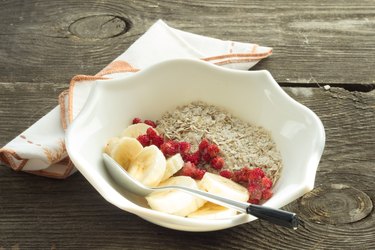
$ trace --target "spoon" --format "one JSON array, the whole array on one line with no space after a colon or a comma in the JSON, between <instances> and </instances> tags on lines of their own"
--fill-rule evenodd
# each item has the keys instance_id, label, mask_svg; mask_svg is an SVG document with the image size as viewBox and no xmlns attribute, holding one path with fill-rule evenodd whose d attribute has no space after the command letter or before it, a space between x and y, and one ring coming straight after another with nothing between
<instances>
[{"instance_id":1,"label":"spoon","mask_svg":"<svg viewBox=\"0 0 375 250\"><path fill-rule=\"evenodd\" d=\"M112 158L107 153L103 153L104 162L107 169L113 179L120 185L127 190L135 194L143 197L157 190L178 189L217 204L234 209L240 212L249 214L272 223L297 230L300 221L295 213L272 208L269 207L241 202L226 198L203 191L182 186L172 186L152 187L154 188L147 187L132 177Z\"/></svg>"}]
</instances>

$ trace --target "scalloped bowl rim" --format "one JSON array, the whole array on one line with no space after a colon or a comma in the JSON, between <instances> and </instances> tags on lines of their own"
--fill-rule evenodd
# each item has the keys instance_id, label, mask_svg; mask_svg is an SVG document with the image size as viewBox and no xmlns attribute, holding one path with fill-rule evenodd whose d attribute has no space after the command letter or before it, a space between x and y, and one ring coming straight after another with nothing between
<instances>
[{"instance_id":1,"label":"scalloped bowl rim","mask_svg":"<svg viewBox=\"0 0 375 250\"><path fill-rule=\"evenodd\" d=\"M298 134L299 142L309 145L310 154L301 160L304 164L300 174L300 181L282 186L277 183L275 189L283 190L279 196L277 190L274 195L265 205L276 208L280 208L313 189L316 171L325 145L325 134L323 124L315 113L289 96L277 83L269 72L265 70L253 71L243 71L224 68L200 60L182 59L174 59L157 64L121 79L101 80L96 81L82 110L69 127L66 133L66 144L68 155L76 167L97 191L109 202L123 210L137 215L142 218L158 225L173 229L187 231L210 231L224 229L255 220L253 216L241 214L225 219L214 220L186 218L156 211L134 203L130 196L109 179L105 172L103 164L100 160L91 161L92 152L98 152L98 146L102 148L104 144L96 145L90 145L98 142L84 142L93 139L92 134L102 135L105 127L117 125L105 123L103 117L110 119L120 119L109 116L105 110L116 106L101 107L111 104L116 101L124 102L118 94L129 95L128 99L136 98L130 94L156 87L150 81L155 81L161 85L165 84L172 88L180 83L173 83L163 82L163 78L179 77L180 72L187 73L193 78L206 80L205 84L192 83L196 88L203 88L202 92L207 91L204 84L211 86L217 84L227 92L236 89L234 84L238 84L242 88L252 88L257 85L255 92L262 95L260 101L266 99L264 105L275 105L271 108L278 108L286 105L288 109L281 109L290 120L276 135L280 137L279 133L284 133L281 141L290 134ZM159 99L159 103L169 107L184 104L184 102L167 104L168 100ZM257 119L274 119L264 114L260 111L248 111L255 112ZM300 142L305 135L301 132L311 133L312 142ZM117 126L116 131L112 131L101 138L101 142L110 135L114 136L120 132ZM231 103L238 100L228 98L225 105L239 105ZM218 91L218 96L225 98L226 94L216 89L212 92ZM113 97L114 100L104 103L102 99ZM297 122L293 120L295 115L301 115ZM208 98L199 92L200 98ZM187 79L176 78L183 82ZM181 98L185 98L183 94L179 93ZM235 82L228 83L232 78ZM281 119L279 114L273 114ZM250 81L250 83L236 83ZM126 111L131 114L132 109ZM251 109L242 109L246 112ZM94 149L85 149L92 146ZM169 94L177 92L170 92L166 89ZM242 95L242 90L237 95ZM261 85L256 81L262 81ZM213 96L211 100L217 100ZM190 96L195 94L190 92ZM256 94L253 98L258 98ZM275 99L277 103L272 103ZM152 112L147 114L152 116Z\"/></svg>"}]
</instances>

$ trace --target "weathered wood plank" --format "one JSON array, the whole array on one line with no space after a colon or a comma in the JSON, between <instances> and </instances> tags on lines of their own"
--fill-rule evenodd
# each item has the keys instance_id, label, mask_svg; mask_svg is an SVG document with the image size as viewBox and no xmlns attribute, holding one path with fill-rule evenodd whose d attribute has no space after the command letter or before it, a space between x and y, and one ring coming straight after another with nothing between
<instances>
[{"instance_id":1,"label":"weathered wood plank","mask_svg":"<svg viewBox=\"0 0 375 250\"><path fill-rule=\"evenodd\" d=\"M225 39L256 43L274 47L274 56L261 62L255 69L270 69L277 81L283 84L367 84L370 89L375 85L375 73L373 69L375 62L375 4L373 0L355 1L342 0L331 3L322 0L302 2L295 0L269 1L217 1L213 0L201 1L131 1L115 0L57 1L37 0L31 1L14 0L0 2L0 82L68 82L75 74L94 74L125 50L159 18L166 20L171 26L199 34Z\"/></svg>"},{"instance_id":2,"label":"weathered wood plank","mask_svg":"<svg viewBox=\"0 0 375 250\"><path fill-rule=\"evenodd\" d=\"M0 165L0 248L41 249L55 248L60 249L173 249L180 248L199 249L244 249L250 248L273 249L375 249L375 217L373 209L360 220L352 219L348 221L336 220L337 215L329 217L330 212L335 211L343 214L360 212L352 209L359 204L351 194L354 189L368 197L371 201L375 201L375 189L373 182L375 175L374 156L375 139L372 135L375 128L375 91L367 93L351 92L338 88L333 88L329 91L317 88L285 88L287 93L313 110L322 120L326 130L327 139L325 151L317 173L315 192L321 192L331 200L315 202L307 196L294 202L285 208L297 212L305 221L307 227L292 231L259 221L223 231L204 233L189 233L170 230L149 223L131 214L123 212L105 201L79 173L63 181L49 179L22 173L17 173ZM44 107L52 107L57 104L55 98L66 85L46 83L40 84L20 83L16 84L0 83L0 132L0 145L4 144L49 110L43 110ZM337 188L332 188L331 184L348 186L348 192L344 189L337 196ZM25 117L27 122L22 122ZM362 218L354 216L350 218Z\"/></svg>"}]
</instances>

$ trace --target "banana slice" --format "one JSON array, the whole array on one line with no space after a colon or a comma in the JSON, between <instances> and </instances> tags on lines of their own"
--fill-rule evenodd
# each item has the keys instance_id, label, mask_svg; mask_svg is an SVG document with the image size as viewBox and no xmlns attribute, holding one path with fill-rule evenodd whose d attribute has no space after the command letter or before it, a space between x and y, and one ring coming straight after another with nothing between
<instances>
[{"instance_id":1,"label":"banana slice","mask_svg":"<svg viewBox=\"0 0 375 250\"><path fill-rule=\"evenodd\" d=\"M207 171L203 177L200 182L200 187L204 190L210 193L218 195L235 200L240 201L246 202L249 198L249 194L247 189L244 187L226 178L216 174L208 173Z\"/></svg>"},{"instance_id":2,"label":"banana slice","mask_svg":"<svg viewBox=\"0 0 375 250\"><path fill-rule=\"evenodd\" d=\"M129 137L136 138L141 135L146 134L147 129L152 127L144 123L136 123L138 124L133 124L128 126L121 134L121 137ZM157 132L156 129L155 131Z\"/></svg>"},{"instance_id":3,"label":"banana slice","mask_svg":"<svg viewBox=\"0 0 375 250\"><path fill-rule=\"evenodd\" d=\"M111 138L110 138L106 144L104 148L104 152L111 156L112 156L112 150L116 144L117 144L120 139L121 138L115 137Z\"/></svg>"},{"instance_id":4,"label":"banana slice","mask_svg":"<svg viewBox=\"0 0 375 250\"><path fill-rule=\"evenodd\" d=\"M206 201L200 198L196 197L192 195L179 190L175 190L171 189L171 190L160 191L154 192L145 197L150 207L155 210L171 214L182 216L186 216L200 208ZM186 176L179 176L175 177L172 177L165 181L160 184L160 186L164 186L175 185L198 189L198 187L194 179L190 177Z\"/></svg>"},{"instance_id":5,"label":"banana slice","mask_svg":"<svg viewBox=\"0 0 375 250\"><path fill-rule=\"evenodd\" d=\"M233 209L224 207L210 202L206 202L203 206L196 211L188 215L187 217L191 218L208 219L223 219L228 218L237 214L237 211Z\"/></svg>"},{"instance_id":6,"label":"banana slice","mask_svg":"<svg viewBox=\"0 0 375 250\"><path fill-rule=\"evenodd\" d=\"M143 148L142 150L135 158L130 164L129 168L127 170L130 175L145 185L151 187L157 186L160 182L164 174L166 167L166 160L163 154L155 145L151 145Z\"/></svg>"},{"instance_id":7,"label":"banana slice","mask_svg":"<svg viewBox=\"0 0 375 250\"><path fill-rule=\"evenodd\" d=\"M115 139L110 141L107 147L107 151L109 151L109 155L116 161L126 170L129 168L131 162L135 159L138 154L142 151L143 147L138 140L134 138L124 137L122 138L117 140Z\"/></svg>"},{"instance_id":8,"label":"banana slice","mask_svg":"<svg viewBox=\"0 0 375 250\"><path fill-rule=\"evenodd\" d=\"M178 153L170 157L166 160L166 169L163 176L161 181L164 181L170 177L182 168L184 164L184 162L181 155Z\"/></svg>"}]
</instances>

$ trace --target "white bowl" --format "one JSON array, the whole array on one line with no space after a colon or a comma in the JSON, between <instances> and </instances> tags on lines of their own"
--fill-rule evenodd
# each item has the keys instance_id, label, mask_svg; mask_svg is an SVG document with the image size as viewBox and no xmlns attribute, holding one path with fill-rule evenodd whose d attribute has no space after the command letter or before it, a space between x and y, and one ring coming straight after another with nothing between
<instances>
[{"instance_id":1,"label":"white bowl","mask_svg":"<svg viewBox=\"0 0 375 250\"><path fill-rule=\"evenodd\" d=\"M188 231L209 231L223 229L252 221L255 217L244 214L240 214L227 219L214 220L186 218L167 214L149 209L144 198L137 197L125 191L113 181L105 169L102 159L103 146L110 137L118 136L134 117L138 117L156 120L160 118L161 114L178 106L199 100L225 108L234 115L254 124L262 126L269 130L282 156L283 166L280 178L273 189L274 195L264 205L279 208L293 201L313 189L317 167L325 145L325 132L320 119L309 109L288 96L276 82L268 71L243 71L227 69L197 60L180 59L161 63L122 79L97 81L91 92L87 102L81 112L71 125L66 134L66 144L68 153L75 166L107 201L124 210L137 215L153 223L172 229Z\"/></svg>"}]
</instances>

